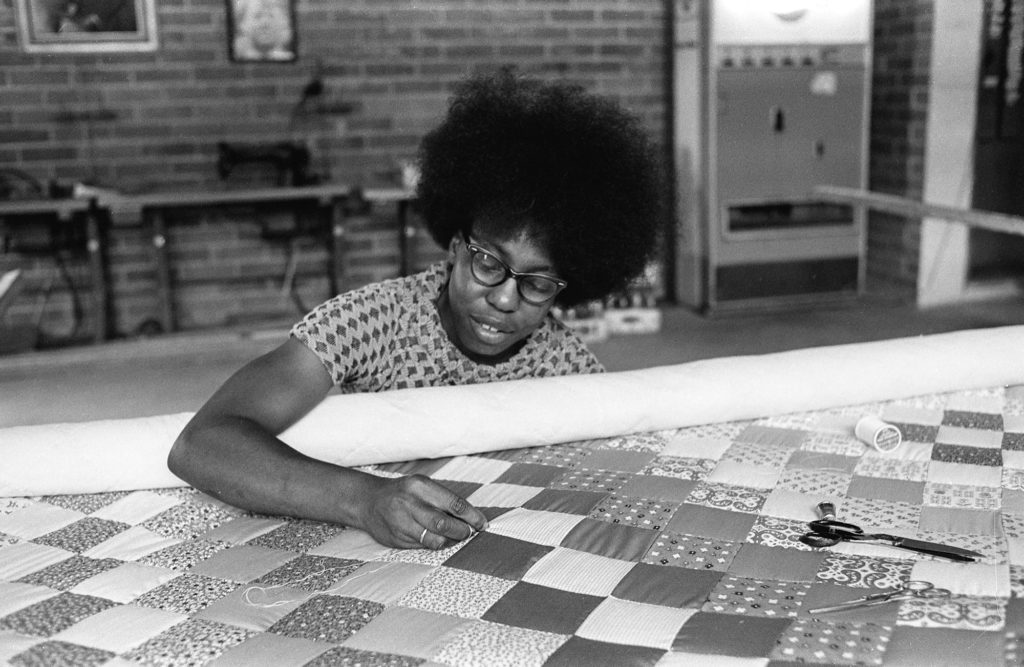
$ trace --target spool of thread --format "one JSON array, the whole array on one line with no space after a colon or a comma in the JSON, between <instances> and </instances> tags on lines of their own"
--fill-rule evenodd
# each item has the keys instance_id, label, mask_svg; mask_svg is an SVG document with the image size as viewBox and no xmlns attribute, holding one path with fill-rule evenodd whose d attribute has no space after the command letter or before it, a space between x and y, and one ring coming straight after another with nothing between
<instances>
[{"instance_id":1,"label":"spool of thread","mask_svg":"<svg viewBox=\"0 0 1024 667\"><path fill-rule=\"evenodd\" d=\"M878 417L871 415L860 418L855 427L855 435L862 441L872 446L877 450L884 453L891 452L898 448L902 441L902 435L898 427L885 422Z\"/></svg>"}]
</instances>

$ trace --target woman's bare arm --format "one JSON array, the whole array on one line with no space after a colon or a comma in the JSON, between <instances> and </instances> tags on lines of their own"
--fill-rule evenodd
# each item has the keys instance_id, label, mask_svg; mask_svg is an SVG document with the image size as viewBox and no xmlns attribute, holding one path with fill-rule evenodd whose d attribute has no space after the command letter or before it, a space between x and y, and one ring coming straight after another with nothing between
<instances>
[{"instance_id":1,"label":"woman's bare arm","mask_svg":"<svg viewBox=\"0 0 1024 667\"><path fill-rule=\"evenodd\" d=\"M176 440L167 461L172 472L193 486L232 505L262 513L288 515L343 524L364 529L386 546L419 547L423 529L427 529L422 545L439 549L486 527L486 518L466 501L439 484L421 476L387 479L313 459L293 449L276 437L325 398L333 383L317 356L296 339L290 340L239 370L200 409ZM338 424L339 447L344 447L344 424Z\"/></svg>"}]
</instances>

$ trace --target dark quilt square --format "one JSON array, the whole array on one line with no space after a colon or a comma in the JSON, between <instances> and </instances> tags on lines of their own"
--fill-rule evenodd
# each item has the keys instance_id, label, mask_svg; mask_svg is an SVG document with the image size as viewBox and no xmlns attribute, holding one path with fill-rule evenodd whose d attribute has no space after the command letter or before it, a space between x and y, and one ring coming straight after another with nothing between
<instances>
[{"instance_id":1,"label":"dark quilt square","mask_svg":"<svg viewBox=\"0 0 1024 667\"><path fill-rule=\"evenodd\" d=\"M556 512L569 514L586 515L600 502L604 500L610 494L601 492L577 491L558 489L544 489L521 506L526 509Z\"/></svg>"},{"instance_id":2,"label":"dark quilt square","mask_svg":"<svg viewBox=\"0 0 1024 667\"><path fill-rule=\"evenodd\" d=\"M1019 634L1024 633L1024 598L1016 597L1012 597L1007 602L1005 622L1005 627L1007 631L1012 631Z\"/></svg>"},{"instance_id":3,"label":"dark quilt square","mask_svg":"<svg viewBox=\"0 0 1024 667\"><path fill-rule=\"evenodd\" d=\"M735 542L743 542L757 517L755 514L743 513L684 503L669 522L667 526L667 530L691 535Z\"/></svg>"},{"instance_id":4,"label":"dark quilt square","mask_svg":"<svg viewBox=\"0 0 1024 667\"><path fill-rule=\"evenodd\" d=\"M900 430L904 441L923 443L930 444L935 442L940 427L936 425L926 425L898 422L890 422Z\"/></svg>"},{"instance_id":5,"label":"dark quilt square","mask_svg":"<svg viewBox=\"0 0 1024 667\"><path fill-rule=\"evenodd\" d=\"M996 448L978 447L963 445L955 445L938 443L933 446L932 453L932 460L951 463L982 465L998 467L1002 465L1002 450Z\"/></svg>"},{"instance_id":6,"label":"dark quilt square","mask_svg":"<svg viewBox=\"0 0 1024 667\"><path fill-rule=\"evenodd\" d=\"M484 532L478 534L462 548L457 551L443 563L446 566L510 580L519 581L530 568L554 548L509 537Z\"/></svg>"},{"instance_id":7,"label":"dark quilt square","mask_svg":"<svg viewBox=\"0 0 1024 667\"><path fill-rule=\"evenodd\" d=\"M447 479L437 480L438 483L447 488L457 495L463 498L467 498L484 484L476 482L448 480Z\"/></svg>"},{"instance_id":8,"label":"dark quilt square","mask_svg":"<svg viewBox=\"0 0 1024 667\"><path fill-rule=\"evenodd\" d=\"M490 523L492 521L498 517L512 510L514 508L502 507L477 507L481 511Z\"/></svg>"},{"instance_id":9,"label":"dark quilt square","mask_svg":"<svg viewBox=\"0 0 1024 667\"><path fill-rule=\"evenodd\" d=\"M42 496L41 500L49 504L87 514L91 514L129 495L130 491L117 491L113 492L107 492L83 494L63 494L47 496Z\"/></svg>"},{"instance_id":10,"label":"dark quilt square","mask_svg":"<svg viewBox=\"0 0 1024 667\"><path fill-rule=\"evenodd\" d=\"M852 474L859 460L859 457L800 450L793 453L786 464L787 468L795 468L817 470L826 470L840 474Z\"/></svg>"},{"instance_id":11,"label":"dark quilt square","mask_svg":"<svg viewBox=\"0 0 1024 667\"><path fill-rule=\"evenodd\" d=\"M524 582L519 582L487 610L482 616L482 620L558 634L574 634L584 621L602 601L604 597L569 592Z\"/></svg>"},{"instance_id":12,"label":"dark quilt square","mask_svg":"<svg viewBox=\"0 0 1024 667\"><path fill-rule=\"evenodd\" d=\"M769 446L797 449L809 436L809 432L804 430L791 429L750 424L733 439L737 442L743 442Z\"/></svg>"},{"instance_id":13,"label":"dark quilt square","mask_svg":"<svg viewBox=\"0 0 1024 667\"><path fill-rule=\"evenodd\" d=\"M601 521L596 519L586 518L579 522L566 536L559 545L561 546L621 560L632 561L639 561L658 535L657 531Z\"/></svg>"},{"instance_id":14,"label":"dark quilt square","mask_svg":"<svg viewBox=\"0 0 1024 667\"><path fill-rule=\"evenodd\" d=\"M607 449L595 449L586 460L587 467L604 470L632 472L639 472L655 458L655 453L642 451Z\"/></svg>"},{"instance_id":15,"label":"dark quilt square","mask_svg":"<svg viewBox=\"0 0 1024 667\"><path fill-rule=\"evenodd\" d=\"M435 472L452 460L452 456L438 459L420 459L393 463L379 464L376 469L386 472L404 475L420 474L428 476Z\"/></svg>"},{"instance_id":16,"label":"dark quilt square","mask_svg":"<svg viewBox=\"0 0 1024 667\"><path fill-rule=\"evenodd\" d=\"M565 468L556 466L532 463L515 463L499 476L493 483L499 483L541 487L546 486L552 481L565 474Z\"/></svg>"},{"instance_id":17,"label":"dark quilt square","mask_svg":"<svg viewBox=\"0 0 1024 667\"><path fill-rule=\"evenodd\" d=\"M620 599L663 606L682 608L700 608L707 599L708 595L724 574L721 572L638 563L630 571L619 583L613 591L612 596Z\"/></svg>"},{"instance_id":18,"label":"dark quilt square","mask_svg":"<svg viewBox=\"0 0 1024 667\"><path fill-rule=\"evenodd\" d=\"M260 535L246 542L249 546L261 546L270 549L275 549L304 552L318 547L345 529L343 526L314 521L298 520L291 521L268 532Z\"/></svg>"},{"instance_id":19,"label":"dark quilt square","mask_svg":"<svg viewBox=\"0 0 1024 667\"><path fill-rule=\"evenodd\" d=\"M1004 426L1002 414L962 411L950 410L946 410L943 416L942 425L966 428L988 430L1003 430Z\"/></svg>"},{"instance_id":20,"label":"dark quilt square","mask_svg":"<svg viewBox=\"0 0 1024 667\"><path fill-rule=\"evenodd\" d=\"M789 582L812 582L825 556L823 552L764 546L747 543L743 545L729 567L729 573L736 576L757 579L766 579Z\"/></svg>"},{"instance_id":21,"label":"dark quilt square","mask_svg":"<svg viewBox=\"0 0 1024 667\"><path fill-rule=\"evenodd\" d=\"M572 636L544 662L545 667L579 667L579 665L617 667L639 667L655 665L667 651L661 649L603 642Z\"/></svg>"},{"instance_id":22,"label":"dark quilt square","mask_svg":"<svg viewBox=\"0 0 1024 667\"><path fill-rule=\"evenodd\" d=\"M1004 432L1001 447L1004 449L1019 451L1024 450L1024 433Z\"/></svg>"},{"instance_id":23,"label":"dark quilt square","mask_svg":"<svg viewBox=\"0 0 1024 667\"><path fill-rule=\"evenodd\" d=\"M113 601L98 597L64 592L19 610L0 619L0 629L9 629L26 635L48 637L60 632L84 619L107 609L118 605Z\"/></svg>"},{"instance_id":24,"label":"dark quilt square","mask_svg":"<svg viewBox=\"0 0 1024 667\"><path fill-rule=\"evenodd\" d=\"M979 632L962 630L918 628L897 626L889 642L885 655L885 664L900 665L1002 665L1006 664L1004 655L1005 639L1002 632Z\"/></svg>"},{"instance_id":25,"label":"dark quilt square","mask_svg":"<svg viewBox=\"0 0 1024 667\"><path fill-rule=\"evenodd\" d=\"M297 587L307 591L314 592L329 589L340 580L361 567L364 563L358 560L303 554L264 574L252 583L264 586L280 585Z\"/></svg>"},{"instance_id":26,"label":"dark quilt square","mask_svg":"<svg viewBox=\"0 0 1024 667\"><path fill-rule=\"evenodd\" d=\"M316 595L305 602L274 623L267 632L295 638L340 643L358 631L384 610L384 604L356 598L331 595Z\"/></svg>"},{"instance_id":27,"label":"dark quilt square","mask_svg":"<svg viewBox=\"0 0 1024 667\"><path fill-rule=\"evenodd\" d=\"M85 551L130 528L129 524L93 517L85 517L60 529L36 538L34 542L78 553Z\"/></svg>"},{"instance_id":28,"label":"dark quilt square","mask_svg":"<svg viewBox=\"0 0 1024 667\"><path fill-rule=\"evenodd\" d=\"M677 635L673 645L673 650L704 654L723 655L734 657L767 657L774 647L778 638L791 623L790 619L745 616L733 614L725 614L697 612L682 627Z\"/></svg>"},{"instance_id":29,"label":"dark quilt square","mask_svg":"<svg viewBox=\"0 0 1024 667\"><path fill-rule=\"evenodd\" d=\"M895 502L907 503L917 506L921 505L924 492L925 483L923 482L883 478L867 477L854 475L847 489L846 495L850 497L867 498Z\"/></svg>"},{"instance_id":30,"label":"dark quilt square","mask_svg":"<svg viewBox=\"0 0 1024 667\"><path fill-rule=\"evenodd\" d=\"M63 591L68 590L85 580L103 572L120 566L123 562L117 559L94 559L79 555L75 555L69 558L22 577L19 582L48 587Z\"/></svg>"},{"instance_id":31,"label":"dark quilt square","mask_svg":"<svg viewBox=\"0 0 1024 667\"><path fill-rule=\"evenodd\" d=\"M115 657L115 653L68 642L51 640L42 642L12 657L8 664L20 666L41 666L75 665L86 667L103 665Z\"/></svg>"},{"instance_id":32,"label":"dark quilt square","mask_svg":"<svg viewBox=\"0 0 1024 667\"><path fill-rule=\"evenodd\" d=\"M620 489L620 495L633 496L639 496L653 500L683 502L698 484L696 480L688 480L672 477L656 475L641 476L631 480Z\"/></svg>"},{"instance_id":33,"label":"dark quilt square","mask_svg":"<svg viewBox=\"0 0 1024 667\"><path fill-rule=\"evenodd\" d=\"M370 666L377 665L391 667L413 667L425 663L424 659L411 656L356 649L345 646L335 646L305 663L302 667L337 667L345 665L362 666Z\"/></svg>"},{"instance_id":34,"label":"dark quilt square","mask_svg":"<svg viewBox=\"0 0 1024 667\"><path fill-rule=\"evenodd\" d=\"M132 601L133 606L145 607L183 614L194 614L205 609L231 594L238 586L236 582L190 573L185 573L146 592Z\"/></svg>"},{"instance_id":35,"label":"dark quilt square","mask_svg":"<svg viewBox=\"0 0 1024 667\"><path fill-rule=\"evenodd\" d=\"M876 591L863 588L824 583L813 583L803 602L802 617L811 616L841 623L874 623L887 626L895 626L900 603L878 605L869 607L860 607L839 611L813 613L809 611L841 604L861 598Z\"/></svg>"}]
</instances>

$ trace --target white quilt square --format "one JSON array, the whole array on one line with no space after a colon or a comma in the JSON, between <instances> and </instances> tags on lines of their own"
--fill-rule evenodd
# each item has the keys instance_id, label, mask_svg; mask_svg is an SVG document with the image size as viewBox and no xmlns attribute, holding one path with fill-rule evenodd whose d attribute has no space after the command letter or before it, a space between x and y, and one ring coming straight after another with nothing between
<instances>
[{"instance_id":1,"label":"white quilt square","mask_svg":"<svg viewBox=\"0 0 1024 667\"><path fill-rule=\"evenodd\" d=\"M1003 431L975 429L944 425L939 427L935 440L937 444L963 445L993 449L1000 449L1002 441Z\"/></svg>"},{"instance_id":2,"label":"white quilt square","mask_svg":"<svg viewBox=\"0 0 1024 667\"><path fill-rule=\"evenodd\" d=\"M699 610L693 609L667 607L617 599L612 597L602 601L587 618L575 634L588 639L620 644L644 646L663 649L670 649L682 625Z\"/></svg>"},{"instance_id":3,"label":"white quilt square","mask_svg":"<svg viewBox=\"0 0 1024 667\"><path fill-rule=\"evenodd\" d=\"M774 489L783 469L763 466L727 460L721 460L707 477L705 481L714 482L759 489Z\"/></svg>"},{"instance_id":4,"label":"white quilt square","mask_svg":"<svg viewBox=\"0 0 1024 667\"><path fill-rule=\"evenodd\" d=\"M1000 487L1002 479L1002 472L1000 467L960 463L951 463L933 460L929 465L928 481L934 483L954 484L967 486Z\"/></svg>"},{"instance_id":5,"label":"white quilt square","mask_svg":"<svg viewBox=\"0 0 1024 667\"><path fill-rule=\"evenodd\" d=\"M1024 470L1024 451L1003 449L1002 453L1003 467L1017 470Z\"/></svg>"},{"instance_id":6,"label":"white quilt square","mask_svg":"<svg viewBox=\"0 0 1024 667\"><path fill-rule=\"evenodd\" d=\"M920 560L914 564L910 579L931 582L935 587L948 589L955 595L1010 598L1010 585L1009 564L962 563L934 560Z\"/></svg>"},{"instance_id":7,"label":"white quilt square","mask_svg":"<svg viewBox=\"0 0 1024 667\"><path fill-rule=\"evenodd\" d=\"M140 525L136 525L131 528L116 535L85 551L83 555L93 558L114 558L124 561L135 561L159 550L178 544L181 540L160 535Z\"/></svg>"},{"instance_id":8,"label":"white quilt square","mask_svg":"<svg viewBox=\"0 0 1024 667\"><path fill-rule=\"evenodd\" d=\"M324 543L308 551L309 555L333 557L366 561L371 561L391 551L390 547L385 547L375 540L365 531L353 528L347 528Z\"/></svg>"},{"instance_id":9,"label":"white quilt square","mask_svg":"<svg viewBox=\"0 0 1024 667\"><path fill-rule=\"evenodd\" d=\"M0 532L26 539L33 539L67 526L81 519L86 515L81 512L67 509L42 502L37 502L22 509L6 514L0 514Z\"/></svg>"},{"instance_id":10,"label":"white quilt square","mask_svg":"<svg viewBox=\"0 0 1024 667\"><path fill-rule=\"evenodd\" d=\"M491 520L489 524L488 532L548 546L558 546L573 528L585 518L581 515L572 515L554 512L516 508Z\"/></svg>"},{"instance_id":11,"label":"white quilt square","mask_svg":"<svg viewBox=\"0 0 1024 667\"><path fill-rule=\"evenodd\" d=\"M727 449L733 444L733 440L722 438L707 438L679 436L667 443L660 455L688 458L720 459Z\"/></svg>"},{"instance_id":12,"label":"white quilt square","mask_svg":"<svg viewBox=\"0 0 1024 667\"><path fill-rule=\"evenodd\" d=\"M91 647L116 653L125 653L178 623L188 619L187 615L162 610L130 605L119 605L90 616L53 636L52 639Z\"/></svg>"},{"instance_id":13,"label":"white quilt square","mask_svg":"<svg viewBox=\"0 0 1024 667\"><path fill-rule=\"evenodd\" d=\"M47 587L21 583L0 581L0 618L59 594L59 591Z\"/></svg>"},{"instance_id":14,"label":"white quilt square","mask_svg":"<svg viewBox=\"0 0 1024 667\"><path fill-rule=\"evenodd\" d=\"M439 469L430 475L433 479L472 482L486 484L492 482L499 477L512 466L512 462L482 457L475 457L459 456L454 458Z\"/></svg>"},{"instance_id":15,"label":"white quilt square","mask_svg":"<svg viewBox=\"0 0 1024 667\"><path fill-rule=\"evenodd\" d=\"M761 508L760 514L796 521L807 522L820 518L817 504L828 499L836 503L840 498L826 498L777 488L769 494Z\"/></svg>"},{"instance_id":16,"label":"white quilt square","mask_svg":"<svg viewBox=\"0 0 1024 667\"><path fill-rule=\"evenodd\" d=\"M281 520L248 517L233 519L209 531L199 537L206 540L226 542L232 544L241 544L273 530L286 524Z\"/></svg>"},{"instance_id":17,"label":"white quilt square","mask_svg":"<svg viewBox=\"0 0 1024 667\"><path fill-rule=\"evenodd\" d=\"M179 499L172 496L159 494L149 491L138 491L131 494L94 512L91 516L132 525L136 525L180 503Z\"/></svg>"},{"instance_id":18,"label":"white quilt square","mask_svg":"<svg viewBox=\"0 0 1024 667\"><path fill-rule=\"evenodd\" d=\"M163 584L182 574L172 569L148 566L135 563L125 563L125 564L98 574L83 581L70 590L74 593L96 596L122 603L126 603Z\"/></svg>"},{"instance_id":19,"label":"white quilt square","mask_svg":"<svg viewBox=\"0 0 1024 667\"><path fill-rule=\"evenodd\" d=\"M519 507L544 490L542 487L538 487L501 483L485 484L472 493L466 500L475 507Z\"/></svg>"},{"instance_id":20,"label":"white quilt square","mask_svg":"<svg viewBox=\"0 0 1024 667\"><path fill-rule=\"evenodd\" d=\"M526 582L572 592L598 596L608 596L635 565L635 563L559 547L548 553L533 565L521 579Z\"/></svg>"},{"instance_id":21,"label":"white quilt square","mask_svg":"<svg viewBox=\"0 0 1024 667\"><path fill-rule=\"evenodd\" d=\"M13 581L44 568L72 557L73 553L56 547L28 542L22 542L16 544L0 548L0 580Z\"/></svg>"},{"instance_id":22,"label":"white quilt square","mask_svg":"<svg viewBox=\"0 0 1024 667\"><path fill-rule=\"evenodd\" d=\"M884 406L881 417L886 421L920 425L937 426L941 424L944 415L943 410L918 407L910 405L900 403Z\"/></svg>"}]
</instances>

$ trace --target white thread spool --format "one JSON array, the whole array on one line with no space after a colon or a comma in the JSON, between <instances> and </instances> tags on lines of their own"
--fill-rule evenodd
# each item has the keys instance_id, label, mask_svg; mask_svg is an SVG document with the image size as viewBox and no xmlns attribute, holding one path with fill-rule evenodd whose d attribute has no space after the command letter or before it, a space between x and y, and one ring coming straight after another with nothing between
<instances>
[{"instance_id":1,"label":"white thread spool","mask_svg":"<svg viewBox=\"0 0 1024 667\"><path fill-rule=\"evenodd\" d=\"M878 417L872 415L868 415L859 419L855 427L855 435L864 442L872 446L877 450L884 453L891 452L898 448L902 441L902 435L898 427L887 423Z\"/></svg>"}]
</instances>

